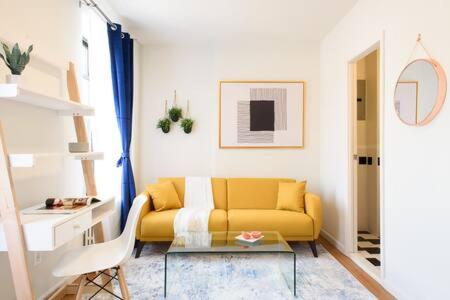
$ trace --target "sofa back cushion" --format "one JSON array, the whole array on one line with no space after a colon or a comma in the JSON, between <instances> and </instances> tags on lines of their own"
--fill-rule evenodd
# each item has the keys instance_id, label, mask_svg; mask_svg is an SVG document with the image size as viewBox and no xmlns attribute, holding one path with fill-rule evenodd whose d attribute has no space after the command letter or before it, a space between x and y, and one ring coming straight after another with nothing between
<instances>
[{"instance_id":1,"label":"sofa back cushion","mask_svg":"<svg viewBox=\"0 0 450 300\"><path fill-rule=\"evenodd\" d=\"M227 210L227 179L221 178L211 178L212 188L215 207L217 209L222 209ZM171 181L173 184L178 194L180 201L184 207L185 183L185 177L166 177L164 178L159 178L158 181L159 182Z\"/></svg>"},{"instance_id":2,"label":"sofa back cushion","mask_svg":"<svg viewBox=\"0 0 450 300\"><path fill-rule=\"evenodd\" d=\"M275 209L277 204L279 182L295 182L295 179L281 178L227 178L228 196L228 209Z\"/></svg>"}]
</instances>

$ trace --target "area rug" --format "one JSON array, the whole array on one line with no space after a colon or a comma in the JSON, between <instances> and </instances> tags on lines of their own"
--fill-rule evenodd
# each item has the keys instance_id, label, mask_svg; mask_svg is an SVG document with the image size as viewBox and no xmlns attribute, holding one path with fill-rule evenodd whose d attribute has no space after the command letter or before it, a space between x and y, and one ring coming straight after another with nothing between
<instances>
[{"instance_id":1,"label":"area rug","mask_svg":"<svg viewBox=\"0 0 450 300\"><path fill-rule=\"evenodd\" d=\"M179 256L169 262L167 299L187 300L244 299L272 300L279 299L377 299L319 244L318 246L319 258L314 258L308 245L301 243L290 244L297 255L296 273L297 297L294 297L281 274L279 260L276 256L263 254L257 255L242 254L236 255L187 255ZM132 258L125 266L126 277L131 299L164 299L164 254L169 244L149 244L144 249L139 259ZM107 295L99 295L94 299L110 299ZM114 290L118 291L119 287L115 286Z\"/></svg>"}]
</instances>

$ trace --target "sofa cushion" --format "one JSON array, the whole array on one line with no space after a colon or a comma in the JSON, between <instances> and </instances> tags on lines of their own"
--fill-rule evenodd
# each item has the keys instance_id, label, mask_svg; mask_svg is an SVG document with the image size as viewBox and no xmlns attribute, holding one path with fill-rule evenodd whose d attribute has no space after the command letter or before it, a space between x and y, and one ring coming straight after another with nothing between
<instances>
[{"instance_id":1,"label":"sofa cushion","mask_svg":"<svg viewBox=\"0 0 450 300\"><path fill-rule=\"evenodd\" d=\"M274 179L270 178L231 178L227 180L228 192L228 209L240 209L244 208L251 209L275 209L277 204L279 182L295 182L295 179L288 179L278 178Z\"/></svg>"},{"instance_id":2,"label":"sofa cushion","mask_svg":"<svg viewBox=\"0 0 450 300\"><path fill-rule=\"evenodd\" d=\"M305 192L306 186L306 181L299 182L291 183L280 182L279 185L277 204L276 209L281 210L287 210L300 212L304 213L304 198L306 191Z\"/></svg>"},{"instance_id":3,"label":"sofa cushion","mask_svg":"<svg viewBox=\"0 0 450 300\"><path fill-rule=\"evenodd\" d=\"M305 237L313 236L313 222L312 218L305 214L299 212L279 210L245 209L232 209L228 211L228 231L251 231L255 230L262 231L277 231L285 238L307 236Z\"/></svg>"},{"instance_id":4,"label":"sofa cushion","mask_svg":"<svg viewBox=\"0 0 450 300\"><path fill-rule=\"evenodd\" d=\"M162 182L164 183L152 184L147 185L146 189L149 193L153 201L153 204L156 211L161 211L181 208L181 203L178 195L172 183L170 182Z\"/></svg>"},{"instance_id":5,"label":"sofa cushion","mask_svg":"<svg viewBox=\"0 0 450 300\"><path fill-rule=\"evenodd\" d=\"M162 212L151 211L146 215L142 218L141 229L141 238L157 238L155 237L173 238L174 234L173 229L173 225L175 217L179 209L173 209L175 210L160 211ZM215 209L210 213L209 223L209 227L208 225L210 231L227 231L227 211L220 209Z\"/></svg>"},{"instance_id":6,"label":"sofa cushion","mask_svg":"<svg viewBox=\"0 0 450 300\"><path fill-rule=\"evenodd\" d=\"M217 209L222 209L227 210L227 180L223 178L211 178L212 189L215 207ZM184 207L185 182L185 177L173 177L171 178L159 178L157 182L162 182L171 181L173 184L178 194L180 201Z\"/></svg>"}]
</instances>

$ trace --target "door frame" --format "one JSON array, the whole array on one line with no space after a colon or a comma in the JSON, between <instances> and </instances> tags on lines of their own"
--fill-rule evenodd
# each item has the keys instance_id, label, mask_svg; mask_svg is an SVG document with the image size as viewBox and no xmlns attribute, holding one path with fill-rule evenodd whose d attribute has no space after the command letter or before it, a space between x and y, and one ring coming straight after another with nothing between
<instances>
[{"instance_id":1,"label":"door frame","mask_svg":"<svg viewBox=\"0 0 450 300\"><path fill-rule=\"evenodd\" d=\"M385 63L384 40L384 31L379 38L358 54L348 61L348 154L348 162L349 182L348 192L349 198L347 215L349 216L346 231L347 236L345 249L349 257L365 271L377 280L382 281L385 276L384 270L386 266L385 261L385 250L386 246L385 241L384 218L385 214L384 207L384 116L385 90L384 84L385 80ZM357 79L357 70L356 65L357 61L378 49L379 53L379 75L378 73L379 87L378 115L379 145L378 149L380 158L379 175L379 190L380 240L380 259L381 265L380 270L380 274L375 274L363 263L357 255L357 232L358 225L357 212L357 164L355 164L353 156L357 151L356 140L357 142L357 109L355 99L356 95Z\"/></svg>"}]
</instances>

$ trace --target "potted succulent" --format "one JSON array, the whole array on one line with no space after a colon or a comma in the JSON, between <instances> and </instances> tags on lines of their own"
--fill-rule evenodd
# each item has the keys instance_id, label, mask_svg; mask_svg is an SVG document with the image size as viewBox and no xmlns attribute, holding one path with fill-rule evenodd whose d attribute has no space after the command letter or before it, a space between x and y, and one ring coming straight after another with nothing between
<instances>
[{"instance_id":1,"label":"potted succulent","mask_svg":"<svg viewBox=\"0 0 450 300\"><path fill-rule=\"evenodd\" d=\"M6 44L0 42L3 49L3 53L0 53L0 58L4 61L6 65L10 70L11 74L7 75L6 79L8 83L14 83L18 84L20 81L20 76L23 71L30 60L30 53L33 49L33 45L30 45L27 50L28 51L23 52L20 50L19 46L16 42L11 51Z\"/></svg>"},{"instance_id":2,"label":"potted succulent","mask_svg":"<svg viewBox=\"0 0 450 300\"><path fill-rule=\"evenodd\" d=\"M182 110L181 108L177 106L177 96L176 91L175 89L174 94L173 106L168 112L169 116L172 121L176 123L180 119L182 118Z\"/></svg>"},{"instance_id":3,"label":"potted succulent","mask_svg":"<svg viewBox=\"0 0 450 300\"><path fill-rule=\"evenodd\" d=\"M194 122L195 121L189 118L183 118L181 122L180 127L184 129L182 130L187 134L191 133L193 126Z\"/></svg>"},{"instance_id":4,"label":"potted succulent","mask_svg":"<svg viewBox=\"0 0 450 300\"><path fill-rule=\"evenodd\" d=\"M171 123L170 119L166 117L167 118L160 119L157 124L157 128L159 128L161 129L163 133L167 134L170 131L171 127Z\"/></svg>"}]
</instances>

